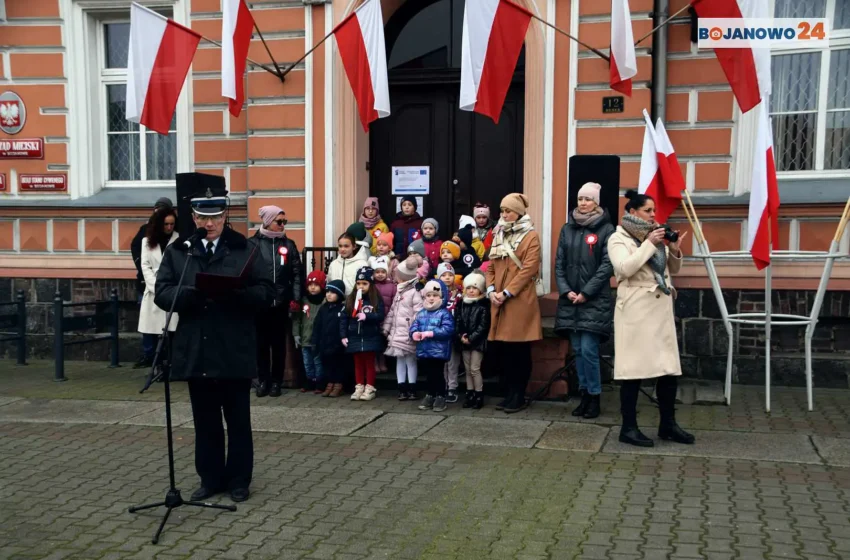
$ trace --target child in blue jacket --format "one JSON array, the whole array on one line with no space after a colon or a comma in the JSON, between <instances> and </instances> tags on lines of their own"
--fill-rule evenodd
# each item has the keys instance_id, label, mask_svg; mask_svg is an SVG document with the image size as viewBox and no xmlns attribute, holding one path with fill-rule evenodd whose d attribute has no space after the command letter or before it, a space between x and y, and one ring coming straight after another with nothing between
<instances>
[{"instance_id":1,"label":"child in blue jacket","mask_svg":"<svg viewBox=\"0 0 850 560\"><path fill-rule=\"evenodd\" d=\"M373 282L373 269L367 266L359 269L356 276L355 289L347 298L344 311L340 316L340 338L348 353L354 356L356 387L351 397L353 401L368 401L376 398L376 353L384 351L385 341L381 329L385 314L384 304Z\"/></svg>"},{"instance_id":2,"label":"child in blue jacket","mask_svg":"<svg viewBox=\"0 0 850 560\"><path fill-rule=\"evenodd\" d=\"M419 406L420 411L431 409L437 413L446 409L446 387L444 375L444 368L451 356L455 328L453 316L446 308L448 301L448 289L440 280L430 280L420 292L424 300L423 309L419 312L410 328L410 336L417 344L417 364L419 373L427 378L427 394Z\"/></svg>"}]
</instances>

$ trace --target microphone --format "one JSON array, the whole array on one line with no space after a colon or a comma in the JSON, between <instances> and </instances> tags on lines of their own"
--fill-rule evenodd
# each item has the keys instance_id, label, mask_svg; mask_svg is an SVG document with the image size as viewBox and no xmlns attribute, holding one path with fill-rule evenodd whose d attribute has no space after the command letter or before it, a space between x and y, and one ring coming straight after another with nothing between
<instances>
[{"instance_id":1,"label":"microphone","mask_svg":"<svg viewBox=\"0 0 850 560\"><path fill-rule=\"evenodd\" d=\"M207 237L208 231L204 228L201 227L196 229L196 230L187 240L183 242L184 248L191 249L194 243L199 240L202 240Z\"/></svg>"}]
</instances>

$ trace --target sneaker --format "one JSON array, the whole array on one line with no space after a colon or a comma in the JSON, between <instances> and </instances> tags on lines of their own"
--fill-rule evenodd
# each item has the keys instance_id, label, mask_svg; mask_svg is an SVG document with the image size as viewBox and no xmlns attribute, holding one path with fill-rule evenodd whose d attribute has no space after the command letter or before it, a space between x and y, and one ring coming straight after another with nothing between
<instances>
[{"instance_id":1,"label":"sneaker","mask_svg":"<svg viewBox=\"0 0 850 560\"><path fill-rule=\"evenodd\" d=\"M260 398L268 396L269 392L268 382L260 382L256 388L256 397Z\"/></svg>"},{"instance_id":2,"label":"sneaker","mask_svg":"<svg viewBox=\"0 0 850 560\"><path fill-rule=\"evenodd\" d=\"M426 394L418 408L421 410L430 410L433 408L435 399L433 395Z\"/></svg>"},{"instance_id":3,"label":"sneaker","mask_svg":"<svg viewBox=\"0 0 850 560\"><path fill-rule=\"evenodd\" d=\"M354 401L359 401L364 392L366 386L362 385L358 384L359 385L356 385L354 393L351 396L351 400Z\"/></svg>"},{"instance_id":4,"label":"sneaker","mask_svg":"<svg viewBox=\"0 0 850 560\"><path fill-rule=\"evenodd\" d=\"M370 401L376 398L376 391L375 387L367 384L360 398L361 401Z\"/></svg>"},{"instance_id":5,"label":"sneaker","mask_svg":"<svg viewBox=\"0 0 850 560\"><path fill-rule=\"evenodd\" d=\"M454 390L450 389L447 391L447 395L444 400L448 403L457 403L459 399L458 393L457 390Z\"/></svg>"},{"instance_id":6,"label":"sneaker","mask_svg":"<svg viewBox=\"0 0 850 560\"><path fill-rule=\"evenodd\" d=\"M446 398L443 396L437 396L434 400L432 411L436 412L441 412L447 409Z\"/></svg>"},{"instance_id":7,"label":"sneaker","mask_svg":"<svg viewBox=\"0 0 850 560\"><path fill-rule=\"evenodd\" d=\"M269 393L269 397L280 397L282 394L282 388L280 383L274 382L270 384Z\"/></svg>"}]
</instances>

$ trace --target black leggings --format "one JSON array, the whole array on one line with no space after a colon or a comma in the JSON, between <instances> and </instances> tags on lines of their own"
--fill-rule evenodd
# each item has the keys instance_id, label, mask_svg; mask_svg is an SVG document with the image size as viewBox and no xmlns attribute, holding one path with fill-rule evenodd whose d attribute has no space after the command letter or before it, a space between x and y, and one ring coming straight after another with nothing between
<instances>
[{"instance_id":1,"label":"black leggings","mask_svg":"<svg viewBox=\"0 0 850 560\"><path fill-rule=\"evenodd\" d=\"M287 340L289 328L288 308L284 306L278 306L259 312L256 316L257 364L258 377L261 382L283 383L287 346Z\"/></svg>"},{"instance_id":2,"label":"black leggings","mask_svg":"<svg viewBox=\"0 0 850 560\"><path fill-rule=\"evenodd\" d=\"M425 376L427 385L427 394L435 396L446 396L446 382L444 374L444 369L447 362L444 360L428 358L430 359L417 359L418 374L420 377Z\"/></svg>"},{"instance_id":3,"label":"black leggings","mask_svg":"<svg viewBox=\"0 0 850 560\"><path fill-rule=\"evenodd\" d=\"M342 353L338 354L322 355L322 364L324 376L328 379L328 383L337 384L343 384L345 377L347 363L350 361L346 354Z\"/></svg>"},{"instance_id":4,"label":"black leggings","mask_svg":"<svg viewBox=\"0 0 850 560\"><path fill-rule=\"evenodd\" d=\"M531 342L490 342L488 347L489 358L494 365L508 396L517 393L524 396L531 375L532 365Z\"/></svg>"},{"instance_id":5,"label":"black leggings","mask_svg":"<svg viewBox=\"0 0 850 560\"><path fill-rule=\"evenodd\" d=\"M675 422L675 402L678 386L678 376L667 375L656 378L656 396L658 401L661 420L661 424ZM636 407L642 380L623 380L620 388L621 410L624 427L637 427L637 416Z\"/></svg>"}]
</instances>

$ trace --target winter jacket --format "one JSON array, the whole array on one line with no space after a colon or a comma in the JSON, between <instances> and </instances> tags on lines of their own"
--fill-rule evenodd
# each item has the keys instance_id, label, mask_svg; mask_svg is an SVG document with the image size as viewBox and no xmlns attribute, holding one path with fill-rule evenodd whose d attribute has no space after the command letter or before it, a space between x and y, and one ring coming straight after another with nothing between
<instances>
[{"instance_id":1,"label":"winter jacket","mask_svg":"<svg viewBox=\"0 0 850 560\"><path fill-rule=\"evenodd\" d=\"M142 246L142 270L144 277L144 294L142 299L137 332L149 334L162 334L162 330L165 325L168 310L159 308L154 302L155 294L156 276L161 264L164 251L161 244L151 249L148 244L146 237ZM175 313L172 317L169 327L169 331L175 331L180 317ZM177 232L173 232L167 244L170 245L176 241L179 236Z\"/></svg>"},{"instance_id":2,"label":"winter jacket","mask_svg":"<svg viewBox=\"0 0 850 560\"><path fill-rule=\"evenodd\" d=\"M351 317L345 308L340 318L340 338L347 338L348 342L347 353L378 352L383 352L385 342L381 331L381 327L385 316L383 301L379 298L377 302L370 302L368 294L364 294L362 301L362 309L367 318L361 322L355 317Z\"/></svg>"},{"instance_id":3,"label":"winter jacket","mask_svg":"<svg viewBox=\"0 0 850 560\"><path fill-rule=\"evenodd\" d=\"M382 218L373 228L367 228L367 233L371 236L372 240L371 249L371 256L377 256L377 240L379 236L383 233L389 232L389 228Z\"/></svg>"},{"instance_id":4,"label":"winter jacket","mask_svg":"<svg viewBox=\"0 0 850 560\"><path fill-rule=\"evenodd\" d=\"M487 340L490 328L490 307L489 300L485 297L482 298L472 303L468 303L463 299L455 313L456 327L456 336L459 342L464 333L469 339L470 345L461 344L462 350L470 350L485 351Z\"/></svg>"},{"instance_id":5,"label":"winter jacket","mask_svg":"<svg viewBox=\"0 0 850 560\"><path fill-rule=\"evenodd\" d=\"M300 303L301 307L298 313L293 314L292 320L293 322L293 336L300 336L302 346L312 346L312 336L316 317L320 310L326 302L323 298L318 304L310 302L305 296Z\"/></svg>"},{"instance_id":6,"label":"winter jacket","mask_svg":"<svg viewBox=\"0 0 850 560\"><path fill-rule=\"evenodd\" d=\"M612 291L610 287L610 281L613 271L608 254L608 240L615 230L606 211L601 219L589 227L581 227L574 220L562 227L558 243L555 267L555 273L559 296L555 325L555 330L558 335L567 337L571 331L587 331L600 335L606 340L611 335L613 318ZM574 306L566 296L571 291L577 294L584 294L587 302Z\"/></svg>"},{"instance_id":7,"label":"winter jacket","mask_svg":"<svg viewBox=\"0 0 850 560\"><path fill-rule=\"evenodd\" d=\"M442 262L440 256L440 249L443 243L443 241L436 237L429 241L423 237L423 241L427 260L431 268L431 271L435 272L440 263Z\"/></svg>"},{"instance_id":8,"label":"winter jacket","mask_svg":"<svg viewBox=\"0 0 850 560\"><path fill-rule=\"evenodd\" d=\"M146 238L147 223L141 226L131 242L131 253L135 267L137 271L136 280L136 284L137 292L141 294L145 291L145 281L143 272L141 266L141 256L143 244Z\"/></svg>"},{"instance_id":9,"label":"winter jacket","mask_svg":"<svg viewBox=\"0 0 850 560\"><path fill-rule=\"evenodd\" d=\"M390 225L390 230L394 236L394 246L393 250L396 255L403 256L407 254L408 245L413 241L421 237L421 228L423 219L417 212L410 216L406 216L400 211Z\"/></svg>"},{"instance_id":10,"label":"winter jacket","mask_svg":"<svg viewBox=\"0 0 850 560\"><path fill-rule=\"evenodd\" d=\"M389 278L383 282L375 282L375 286L379 293L384 304L384 308L387 313L390 310L397 291L397 285L392 282Z\"/></svg>"},{"instance_id":11,"label":"winter jacket","mask_svg":"<svg viewBox=\"0 0 850 560\"><path fill-rule=\"evenodd\" d=\"M456 274L464 278L474 270L478 269L481 265L481 261L474 250L468 248L461 251L461 257L451 262Z\"/></svg>"},{"instance_id":12,"label":"winter jacket","mask_svg":"<svg viewBox=\"0 0 850 560\"><path fill-rule=\"evenodd\" d=\"M300 253L295 242L287 237L277 238L270 238L257 231L249 241L249 245L258 247L257 258L258 263L262 263L262 268L268 279L274 283L276 290L276 296L273 306L279 306L288 307L291 301L300 302L302 295L302 270Z\"/></svg>"},{"instance_id":13,"label":"winter jacket","mask_svg":"<svg viewBox=\"0 0 850 560\"><path fill-rule=\"evenodd\" d=\"M359 269L368 264L368 259L366 254L359 250L359 246L354 247L358 250L353 257L346 259L339 256L330 263L326 281L330 282L334 280L342 280L345 285L346 296L350 294L354 289L356 281L356 276Z\"/></svg>"},{"instance_id":14,"label":"winter jacket","mask_svg":"<svg viewBox=\"0 0 850 560\"><path fill-rule=\"evenodd\" d=\"M191 248L191 259L183 245L184 239L179 239L166 249L156 279L155 304L163 309L169 309L174 301L180 320L172 342L172 380L207 379L251 379L257 376L255 317L258 311L270 308L275 299L275 288L267 274L262 260L254 253L246 286L231 292L225 297L210 300L195 288L196 276L199 272L233 276L240 275L253 251L244 235L225 227L213 255L208 256L200 240ZM187 258L188 262L183 287L178 291L177 285Z\"/></svg>"},{"instance_id":15,"label":"winter jacket","mask_svg":"<svg viewBox=\"0 0 850 560\"><path fill-rule=\"evenodd\" d=\"M409 330L410 337L417 332L434 332L434 337L418 342L416 348L416 354L418 359L434 359L449 361L452 350L455 331L455 324L451 314L444 306L449 297L446 287L442 284L443 300L443 306L435 311L429 311L425 309L420 310Z\"/></svg>"},{"instance_id":16,"label":"winter jacket","mask_svg":"<svg viewBox=\"0 0 850 560\"><path fill-rule=\"evenodd\" d=\"M393 357L401 357L416 354L416 343L411 339L409 330L418 312L422 310L423 301L420 292L419 279L414 279L398 285L398 289L383 325L383 332L387 339L387 355Z\"/></svg>"},{"instance_id":17,"label":"winter jacket","mask_svg":"<svg viewBox=\"0 0 850 560\"><path fill-rule=\"evenodd\" d=\"M326 356L343 353L345 349L341 342L340 329L341 314L345 313L344 304L340 301L334 303L326 302L319 308L314 320L311 340L311 344L322 356Z\"/></svg>"}]
</instances>

